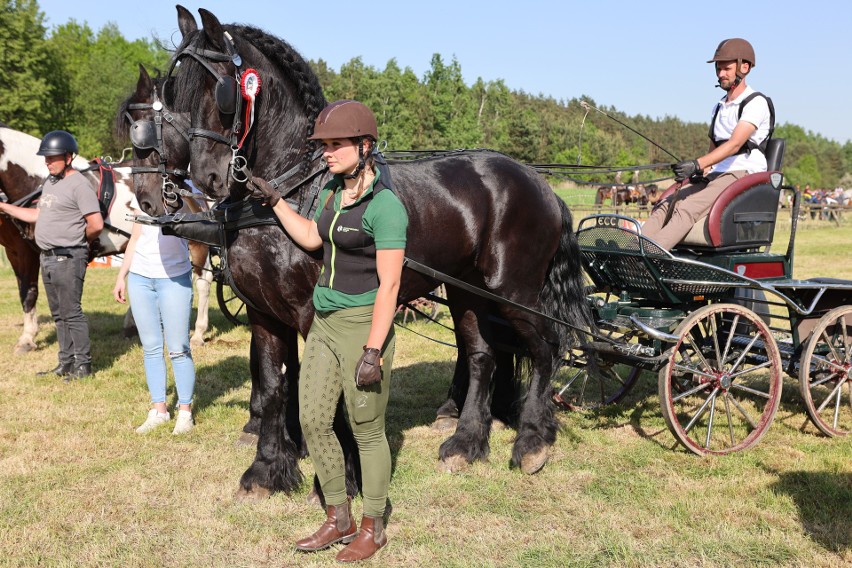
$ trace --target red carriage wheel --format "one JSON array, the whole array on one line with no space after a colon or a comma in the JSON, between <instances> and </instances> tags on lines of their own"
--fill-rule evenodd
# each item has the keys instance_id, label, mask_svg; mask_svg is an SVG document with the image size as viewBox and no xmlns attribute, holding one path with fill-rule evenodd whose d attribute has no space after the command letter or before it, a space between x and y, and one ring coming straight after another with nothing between
<instances>
[{"instance_id":1,"label":"red carriage wheel","mask_svg":"<svg viewBox=\"0 0 852 568\"><path fill-rule=\"evenodd\" d=\"M630 367L626 376L622 378L620 373L613 367L598 367L598 371L592 371L589 367L575 370L563 386L554 390L553 399L559 406L568 410L587 410L618 402L630 391L637 381L641 373L641 369Z\"/></svg>"},{"instance_id":2,"label":"red carriage wheel","mask_svg":"<svg viewBox=\"0 0 852 568\"><path fill-rule=\"evenodd\" d=\"M746 449L757 443L772 423L780 401L783 377L780 353L768 327L759 316L747 308L733 304L712 304L698 309L683 321L673 333L680 338L672 350L667 365L659 372L659 392L663 416L675 438L689 450L697 454L725 454Z\"/></svg>"},{"instance_id":3,"label":"red carriage wheel","mask_svg":"<svg viewBox=\"0 0 852 568\"><path fill-rule=\"evenodd\" d=\"M807 343L800 361L799 379L801 393L811 420L822 432L829 436L845 436L852 430L852 367L852 306L841 306L831 311L820 319Z\"/></svg>"}]
</instances>

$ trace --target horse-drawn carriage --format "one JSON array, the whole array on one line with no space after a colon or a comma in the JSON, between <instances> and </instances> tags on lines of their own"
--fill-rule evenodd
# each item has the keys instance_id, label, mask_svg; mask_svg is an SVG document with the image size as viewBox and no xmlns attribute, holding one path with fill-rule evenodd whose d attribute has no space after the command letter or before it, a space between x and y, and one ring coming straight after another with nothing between
<instances>
[{"instance_id":1,"label":"horse-drawn carriage","mask_svg":"<svg viewBox=\"0 0 852 568\"><path fill-rule=\"evenodd\" d=\"M826 278L798 280L792 276L798 197L793 207L791 236L785 254L770 252L783 179L780 168L784 140L773 140L768 154L769 172L749 175L725 190L709 213L671 253L641 234L641 225L633 219L616 215L593 215L580 221L578 232L585 270L594 284L589 299L599 331L585 347L569 355L567 364L576 368L568 381L554 394L555 401L568 408L588 407L618 401L633 387L642 369L659 373L658 388L663 417L672 433L686 448L698 454L723 454L752 447L768 429L779 405L784 373L797 378L809 417L820 431L830 436L846 435L852 428L852 282ZM621 363L633 369L623 379L613 370Z\"/></svg>"},{"instance_id":2,"label":"horse-drawn carriage","mask_svg":"<svg viewBox=\"0 0 852 568\"><path fill-rule=\"evenodd\" d=\"M726 453L752 446L768 428L780 402L782 371L802 375L813 417L825 432L838 435L850 430L850 409L841 401L850 366L846 317L850 283L822 280L796 281L791 278L793 239L785 255L770 253L782 175L776 170L734 183L684 247L671 255L641 235L641 226L624 216L596 215L583 220L575 234L570 213L535 169L492 151L451 151L389 165L395 187L409 214L409 232L400 298L408 302L444 283L459 351L452 383L437 417L455 419L455 430L438 451L444 469L452 471L488 456L491 419L506 414L518 431L510 462L528 474L544 468L559 427L552 410L550 377L562 362L578 371L559 397L570 406L588 406L591 380L597 381L595 403L613 401L630 387L641 369L659 371L664 414L676 437L695 453ZM200 190L219 203L209 218L220 226L229 280L245 299L252 330L250 420L244 430L259 432L256 458L240 480L243 491L291 491L302 481L297 463L302 442L294 394L299 378L298 336L307 334L314 315L310 298L319 272L320 259L297 246L279 227L268 207L245 197L248 176L262 176L301 214L309 216L328 174L306 134L326 102L318 80L304 59L287 43L251 26L222 25L212 13L200 9L203 27L181 6L177 21L183 37L168 77L154 81L143 70L136 90L118 112L116 123L128 131L136 149L159 149L138 156L143 163L190 171ZM163 215L163 190L173 175L140 176L136 191L143 209L151 215ZM237 88L248 70L264 69L263 84L279 86L251 99ZM187 129L163 128L148 138L164 112L172 112ZM620 362L635 369L626 379L616 378L611 369ZM527 371L524 395L514 389L519 371ZM595 286L584 291L584 266ZM344 445L352 434L336 431ZM772 303L753 291L780 298ZM773 326L775 319L788 322L787 328ZM530 365L516 365L518 354ZM514 340L516 351L502 349Z\"/></svg>"}]
</instances>

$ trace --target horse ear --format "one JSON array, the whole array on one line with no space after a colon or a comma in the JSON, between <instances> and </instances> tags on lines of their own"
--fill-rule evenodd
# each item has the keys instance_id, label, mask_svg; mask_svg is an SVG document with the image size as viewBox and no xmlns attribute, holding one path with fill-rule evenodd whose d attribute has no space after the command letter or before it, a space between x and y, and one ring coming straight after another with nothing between
<instances>
[{"instance_id":1,"label":"horse ear","mask_svg":"<svg viewBox=\"0 0 852 568\"><path fill-rule=\"evenodd\" d=\"M139 64L139 78L137 84L137 93L150 93L153 89L153 83L144 65Z\"/></svg>"},{"instance_id":2,"label":"horse ear","mask_svg":"<svg viewBox=\"0 0 852 568\"><path fill-rule=\"evenodd\" d=\"M203 27L203 31L214 47L220 50L224 50L224 45L223 41L224 33L222 26L217 17L207 10L200 7L199 11L201 18Z\"/></svg>"},{"instance_id":3,"label":"horse ear","mask_svg":"<svg viewBox=\"0 0 852 568\"><path fill-rule=\"evenodd\" d=\"M191 12L181 5L177 5L176 7L178 14L178 25L183 37L186 37L189 33L197 31L198 27L196 21Z\"/></svg>"}]
</instances>

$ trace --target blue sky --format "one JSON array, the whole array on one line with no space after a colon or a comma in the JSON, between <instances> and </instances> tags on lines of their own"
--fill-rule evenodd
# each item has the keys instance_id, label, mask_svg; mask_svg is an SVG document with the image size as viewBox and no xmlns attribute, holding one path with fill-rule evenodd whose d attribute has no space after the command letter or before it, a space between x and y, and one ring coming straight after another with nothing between
<instances>
[{"instance_id":1,"label":"blue sky","mask_svg":"<svg viewBox=\"0 0 852 568\"><path fill-rule=\"evenodd\" d=\"M447 63L455 56L469 85L481 76L485 81L503 79L509 88L566 100L587 94L600 106L612 106L631 115L675 116L687 121L708 122L712 105L723 93L717 89L712 65L706 63L722 38L743 36L755 46L757 63L748 83L774 99L779 123L790 122L842 143L852 139L852 65L848 59L852 53L852 3L822 0L804 2L755 0L725 3L653 0L577 2L572 0L472 1L423 0L414 2L314 1L210 1L182 4L195 14L200 6L211 11L224 23L240 23L258 26L289 42L308 59L324 59L333 69L359 55L367 65L383 69L390 58L422 77L434 53L440 53ZM74 19L98 31L107 21L114 21L127 39L159 37L178 40L175 1L153 0L106 3L90 0L38 0L50 28Z\"/></svg>"}]
</instances>

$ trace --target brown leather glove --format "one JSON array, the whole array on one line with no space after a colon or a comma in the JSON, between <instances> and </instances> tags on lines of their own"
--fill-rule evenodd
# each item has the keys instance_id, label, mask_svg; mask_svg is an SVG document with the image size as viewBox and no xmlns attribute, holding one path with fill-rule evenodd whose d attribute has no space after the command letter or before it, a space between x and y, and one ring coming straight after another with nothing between
<instances>
[{"instance_id":1,"label":"brown leather glove","mask_svg":"<svg viewBox=\"0 0 852 568\"><path fill-rule=\"evenodd\" d=\"M382 377L381 366L382 360L380 350L376 348L368 348L364 346L364 352L359 359L356 365L355 376L356 385L362 387L371 385L380 382Z\"/></svg>"},{"instance_id":2,"label":"brown leather glove","mask_svg":"<svg viewBox=\"0 0 852 568\"><path fill-rule=\"evenodd\" d=\"M247 186L251 198L265 203L271 207L275 206L281 198L280 193L265 180L259 177L252 177Z\"/></svg>"}]
</instances>

